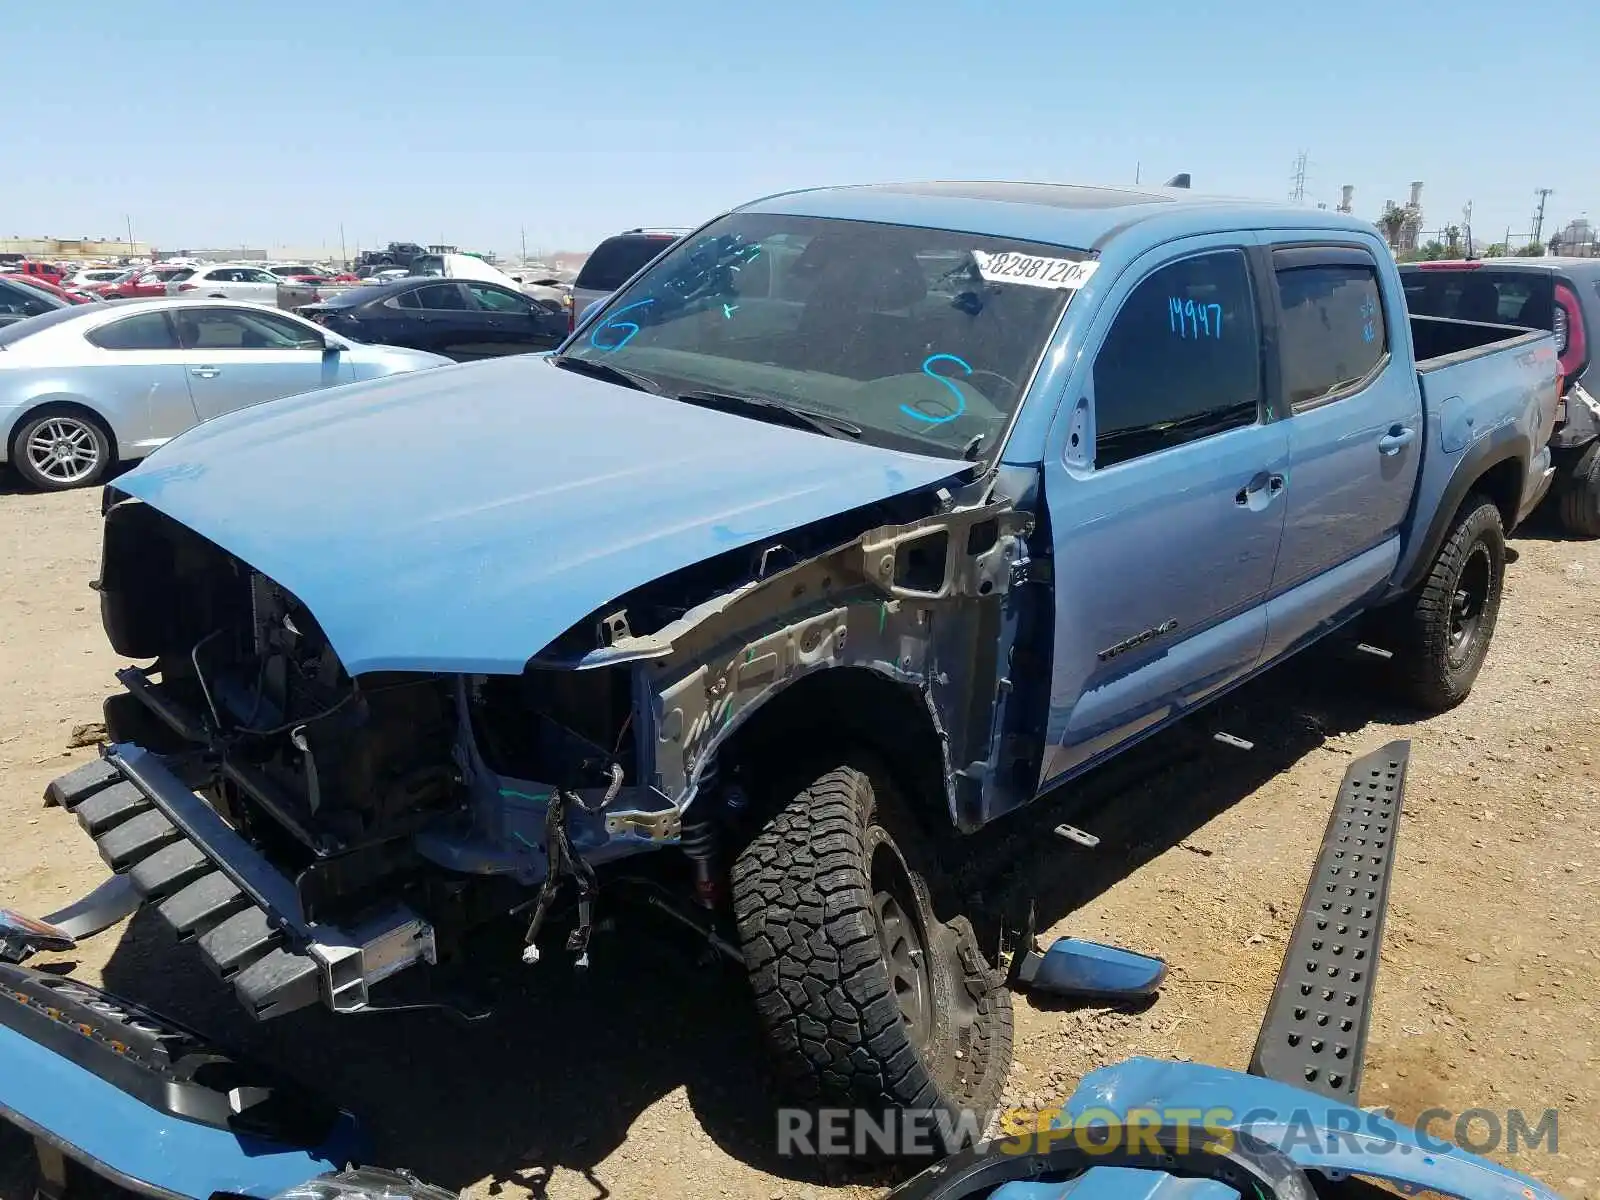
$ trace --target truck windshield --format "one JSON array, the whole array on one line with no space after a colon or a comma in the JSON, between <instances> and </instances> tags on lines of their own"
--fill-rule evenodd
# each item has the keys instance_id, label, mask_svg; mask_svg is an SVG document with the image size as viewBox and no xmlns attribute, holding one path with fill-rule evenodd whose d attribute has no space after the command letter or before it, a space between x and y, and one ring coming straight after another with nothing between
<instances>
[{"instance_id":1,"label":"truck windshield","mask_svg":"<svg viewBox=\"0 0 1600 1200\"><path fill-rule=\"evenodd\" d=\"M1073 291L1094 268L1085 252L1055 246L944 230L796 216L741 213L727 216L678 244L591 321L568 347L565 356L617 368L669 396L755 400L735 410L756 418L781 406L817 415L834 429L855 427L864 441L950 457L994 450Z\"/></svg>"}]
</instances>

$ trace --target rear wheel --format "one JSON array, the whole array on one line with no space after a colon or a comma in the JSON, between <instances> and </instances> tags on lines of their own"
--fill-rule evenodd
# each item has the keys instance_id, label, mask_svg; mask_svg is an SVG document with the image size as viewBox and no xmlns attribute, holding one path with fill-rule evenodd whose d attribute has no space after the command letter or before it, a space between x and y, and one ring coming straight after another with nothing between
<instances>
[{"instance_id":1,"label":"rear wheel","mask_svg":"<svg viewBox=\"0 0 1600 1200\"><path fill-rule=\"evenodd\" d=\"M53 404L30 414L18 427L11 446L11 458L16 470L31 485L40 490L57 491L92 485L100 480L112 464L114 457L113 443L109 433L97 418L82 409Z\"/></svg>"},{"instance_id":2,"label":"rear wheel","mask_svg":"<svg viewBox=\"0 0 1600 1200\"><path fill-rule=\"evenodd\" d=\"M1600 440L1589 445L1563 472L1557 482L1560 520L1567 532L1583 537L1600 537Z\"/></svg>"},{"instance_id":3,"label":"rear wheel","mask_svg":"<svg viewBox=\"0 0 1600 1200\"><path fill-rule=\"evenodd\" d=\"M967 919L939 920L927 881L932 868L922 841L882 781L853 766L838 766L819 774L774 815L739 856L731 872L734 908L759 1014L786 1077L804 1098L852 1104L878 1113L896 1107L930 1112L932 1144L949 1150L939 1127L939 1113L957 1136L978 1135L999 1100L1012 1057L1011 995L983 959Z\"/></svg>"},{"instance_id":4,"label":"rear wheel","mask_svg":"<svg viewBox=\"0 0 1600 1200\"><path fill-rule=\"evenodd\" d=\"M1500 513L1492 501L1474 494L1464 502L1420 590L1396 612L1395 666L1399 687L1408 700L1429 711L1443 711L1465 700L1486 658L1497 618L1503 590L1506 549Z\"/></svg>"}]
</instances>

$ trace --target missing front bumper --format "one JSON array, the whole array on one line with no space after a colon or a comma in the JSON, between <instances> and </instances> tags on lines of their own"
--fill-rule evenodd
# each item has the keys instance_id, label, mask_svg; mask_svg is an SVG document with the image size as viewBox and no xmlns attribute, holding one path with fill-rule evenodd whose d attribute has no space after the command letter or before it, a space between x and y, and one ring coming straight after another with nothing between
<instances>
[{"instance_id":1,"label":"missing front bumper","mask_svg":"<svg viewBox=\"0 0 1600 1200\"><path fill-rule=\"evenodd\" d=\"M126 877L181 941L194 942L209 967L232 986L240 1002L256 1019L266 1019L320 1002L339 1013L370 1008L369 987L417 963L437 961L433 929L405 906L393 906L347 929L305 919L296 886L206 804L166 759L129 742L111 745L104 759L71 772L51 784L46 797L74 813L110 868Z\"/></svg>"}]
</instances>

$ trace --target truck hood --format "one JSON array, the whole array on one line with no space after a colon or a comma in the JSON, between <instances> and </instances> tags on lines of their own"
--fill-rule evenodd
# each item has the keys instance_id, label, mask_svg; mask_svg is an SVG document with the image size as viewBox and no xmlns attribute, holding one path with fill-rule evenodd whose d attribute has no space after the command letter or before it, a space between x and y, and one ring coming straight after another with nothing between
<instances>
[{"instance_id":1,"label":"truck hood","mask_svg":"<svg viewBox=\"0 0 1600 1200\"><path fill-rule=\"evenodd\" d=\"M675 570L845 511L938 483L960 472L966 464L853 443L684 404L568 373L541 358L523 356L402 375L277 401L208 422L169 443L114 485L209 539L285 587L312 611L351 676L382 669L511 674L577 621L612 599Z\"/></svg>"}]
</instances>

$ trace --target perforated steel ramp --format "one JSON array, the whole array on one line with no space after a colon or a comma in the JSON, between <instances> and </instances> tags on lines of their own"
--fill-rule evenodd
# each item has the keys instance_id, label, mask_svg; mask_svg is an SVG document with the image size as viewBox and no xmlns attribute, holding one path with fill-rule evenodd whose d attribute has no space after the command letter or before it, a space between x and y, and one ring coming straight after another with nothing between
<instances>
[{"instance_id":1,"label":"perforated steel ramp","mask_svg":"<svg viewBox=\"0 0 1600 1200\"><path fill-rule=\"evenodd\" d=\"M1395 741L1353 762L1345 774L1252 1058L1250 1073L1354 1103L1358 1097L1364 1046L1366 1040L1410 748L1409 741Z\"/></svg>"}]
</instances>

